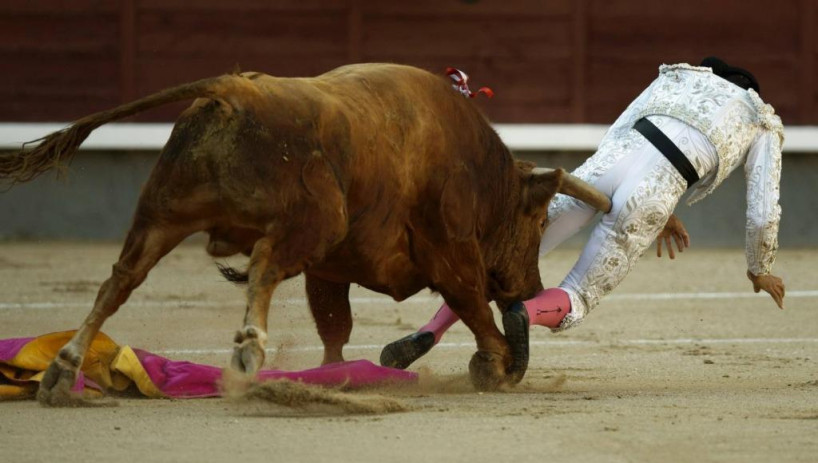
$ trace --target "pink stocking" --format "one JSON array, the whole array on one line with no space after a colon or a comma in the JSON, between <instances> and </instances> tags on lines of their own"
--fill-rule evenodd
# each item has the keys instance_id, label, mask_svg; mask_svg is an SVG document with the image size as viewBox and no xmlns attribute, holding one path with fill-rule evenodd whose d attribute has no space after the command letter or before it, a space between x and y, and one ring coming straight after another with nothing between
<instances>
[{"instance_id":1,"label":"pink stocking","mask_svg":"<svg viewBox=\"0 0 818 463\"><path fill-rule=\"evenodd\" d=\"M539 293L533 298L524 302L530 321L530 325L539 325L551 328L558 328L564 318L571 311L571 303L568 294L563 290L559 288L549 288Z\"/></svg>"},{"instance_id":2,"label":"pink stocking","mask_svg":"<svg viewBox=\"0 0 818 463\"><path fill-rule=\"evenodd\" d=\"M530 325L539 325L551 328L558 328L564 318L571 311L571 304L568 294L560 288L551 288L540 292L533 298L524 302L530 321ZM455 323L460 319L445 302L432 319L425 325L418 330L419 333L431 331L434 335L436 344L440 341L444 333Z\"/></svg>"},{"instance_id":3,"label":"pink stocking","mask_svg":"<svg viewBox=\"0 0 818 463\"><path fill-rule=\"evenodd\" d=\"M453 324L459 320L459 317L450 309L448 305L444 303L432 319L425 325L418 330L418 332L423 332L427 331L433 333L435 338L435 345L439 342L443 335Z\"/></svg>"}]
</instances>

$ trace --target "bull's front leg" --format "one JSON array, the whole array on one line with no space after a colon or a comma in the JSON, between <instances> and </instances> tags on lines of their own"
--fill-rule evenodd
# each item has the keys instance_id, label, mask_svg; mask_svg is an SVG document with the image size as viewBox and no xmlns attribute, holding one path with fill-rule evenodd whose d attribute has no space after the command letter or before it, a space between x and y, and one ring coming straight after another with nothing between
<instances>
[{"instance_id":1,"label":"bull's front leg","mask_svg":"<svg viewBox=\"0 0 818 463\"><path fill-rule=\"evenodd\" d=\"M478 351L473 355L469 365L470 379L477 390L491 391L510 383L506 373L512 362L512 358L507 341L495 324L491 309L483 294L473 291L468 291L461 293L443 293L446 302L474 334Z\"/></svg>"},{"instance_id":2,"label":"bull's front leg","mask_svg":"<svg viewBox=\"0 0 818 463\"><path fill-rule=\"evenodd\" d=\"M473 384L478 390L495 390L505 384L510 384L507 372L512 363L512 356L506 339L495 324L493 314L486 297L485 269L476 243L469 240L451 242L445 254L440 252L435 262L436 286L453 312L459 317L474 334L478 350L473 356L469 365L470 376Z\"/></svg>"},{"instance_id":3,"label":"bull's front leg","mask_svg":"<svg viewBox=\"0 0 818 463\"><path fill-rule=\"evenodd\" d=\"M472 357L469 367L472 383L478 390L496 390L502 385L509 383L507 372L512 363L512 358L507 341L494 322L494 318L486 296L486 271L479 244L474 237L465 232L458 234L450 231L453 226L447 226L447 232L450 236L448 241L443 246L439 239L440 233L433 230L427 234L418 232L413 235L414 250L413 254L419 267L430 277L433 287L439 291L450 308L466 325L474 334L478 350ZM438 238L433 240L426 237Z\"/></svg>"}]
</instances>

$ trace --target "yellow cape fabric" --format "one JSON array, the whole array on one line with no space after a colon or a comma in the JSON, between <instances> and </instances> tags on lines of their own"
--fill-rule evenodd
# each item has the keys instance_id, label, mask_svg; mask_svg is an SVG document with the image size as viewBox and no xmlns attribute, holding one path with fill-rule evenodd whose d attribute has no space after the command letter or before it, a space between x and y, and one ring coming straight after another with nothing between
<instances>
[{"instance_id":1,"label":"yellow cape fabric","mask_svg":"<svg viewBox=\"0 0 818 463\"><path fill-rule=\"evenodd\" d=\"M111 364L111 370L117 374L116 377L126 378L129 382L133 382L141 393L150 398L161 398L166 397L155 385L139 360L135 352L128 346L123 346Z\"/></svg>"},{"instance_id":2,"label":"yellow cape fabric","mask_svg":"<svg viewBox=\"0 0 818 463\"><path fill-rule=\"evenodd\" d=\"M165 397L151 381L132 349L128 346L120 347L110 337L100 332L94 339L86 355L81 369L85 376L103 388L123 391L133 384L147 397ZM21 348L15 357L5 362L0 362L0 399L12 399L27 398L34 395L45 370L61 348L71 339L76 331L64 331L40 336L33 339ZM84 393L94 395L100 392L86 386Z\"/></svg>"}]
</instances>

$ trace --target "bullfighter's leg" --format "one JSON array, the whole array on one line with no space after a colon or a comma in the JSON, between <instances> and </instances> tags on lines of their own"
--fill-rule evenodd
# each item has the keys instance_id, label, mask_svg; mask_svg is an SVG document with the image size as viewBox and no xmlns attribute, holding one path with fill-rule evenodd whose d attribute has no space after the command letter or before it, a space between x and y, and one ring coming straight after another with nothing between
<instances>
[{"instance_id":1,"label":"bullfighter's leg","mask_svg":"<svg viewBox=\"0 0 818 463\"><path fill-rule=\"evenodd\" d=\"M528 336L528 326L539 325L554 329L558 328L571 307L568 294L560 288L549 288L536 294L534 298L518 303L513 304L503 314L504 333L508 342L520 344L526 343ZM445 332L460 319L445 302L432 319L425 325L413 333L386 345L381 352L380 359L381 365L394 368L405 369L432 349L440 340ZM525 358L520 358L518 362L527 363L527 346L513 350L520 352ZM511 367L512 371L524 371L525 367Z\"/></svg>"},{"instance_id":2,"label":"bullfighter's leg","mask_svg":"<svg viewBox=\"0 0 818 463\"><path fill-rule=\"evenodd\" d=\"M342 347L348 342L352 327L352 320L349 299L349 283L336 283L321 279L307 273L306 278L306 290L311 311L320 337L324 346L324 356L322 364L329 364L343 361Z\"/></svg>"},{"instance_id":3,"label":"bullfighter's leg","mask_svg":"<svg viewBox=\"0 0 818 463\"><path fill-rule=\"evenodd\" d=\"M596 307L601 299L615 289L627 275L664 226L687 186L685 180L665 158L650 145L624 159L599 181L620 182L612 198L613 208L595 227L577 262L557 289L566 292L570 299L570 310L555 331L565 330L579 324L588 313Z\"/></svg>"},{"instance_id":4,"label":"bullfighter's leg","mask_svg":"<svg viewBox=\"0 0 818 463\"><path fill-rule=\"evenodd\" d=\"M459 318L445 302L438 310L430 321L413 333L386 345L380 355L380 364L391 368L406 369L415 361L427 353L439 342L443 335Z\"/></svg>"},{"instance_id":5,"label":"bullfighter's leg","mask_svg":"<svg viewBox=\"0 0 818 463\"><path fill-rule=\"evenodd\" d=\"M61 406L81 404L81 399L70 392L89 347L105 320L116 312L121 305L125 303L132 291L141 284L158 261L194 230L183 228L158 227L148 223L148 219L138 220L129 232L118 262L113 266L112 274L101 286L92 310L70 341L61 349L46 371L40 385L37 397L41 404L55 406Z\"/></svg>"}]
</instances>

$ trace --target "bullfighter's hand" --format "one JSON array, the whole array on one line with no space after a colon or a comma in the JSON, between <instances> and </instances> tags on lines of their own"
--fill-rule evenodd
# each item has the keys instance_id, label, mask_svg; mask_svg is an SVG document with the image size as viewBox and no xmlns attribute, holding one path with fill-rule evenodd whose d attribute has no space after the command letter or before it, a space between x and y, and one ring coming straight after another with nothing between
<instances>
[{"instance_id":1,"label":"bullfighter's hand","mask_svg":"<svg viewBox=\"0 0 818 463\"><path fill-rule=\"evenodd\" d=\"M675 253L671 241L671 236L676 244L678 251L681 252L690 245L690 237L681 220L673 214L671 214L664 228L659 234L657 238L657 257L662 257L662 243L664 242L668 250L669 259L675 259Z\"/></svg>"},{"instance_id":2,"label":"bullfighter's hand","mask_svg":"<svg viewBox=\"0 0 818 463\"><path fill-rule=\"evenodd\" d=\"M754 290L757 294L761 289L770 294L780 309L784 309L783 301L785 294L785 286L782 279L772 274L760 275L755 275L751 272L747 270L747 275L753 284Z\"/></svg>"}]
</instances>

